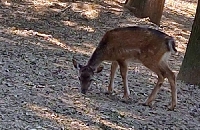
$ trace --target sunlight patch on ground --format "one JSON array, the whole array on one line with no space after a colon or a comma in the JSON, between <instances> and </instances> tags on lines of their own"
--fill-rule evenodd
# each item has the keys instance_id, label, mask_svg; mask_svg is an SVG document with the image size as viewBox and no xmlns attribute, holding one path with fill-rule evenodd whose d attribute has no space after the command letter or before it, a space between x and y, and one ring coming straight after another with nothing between
<instances>
[{"instance_id":1,"label":"sunlight patch on ground","mask_svg":"<svg viewBox=\"0 0 200 130\"><path fill-rule=\"evenodd\" d=\"M94 49L97 48L93 45L95 44L87 43L83 43L84 46L90 49Z\"/></svg>"},{"instance_id":2,"label":"sunlight patch on ground","mask_svg":"<svg viewBox=\"0 0 200 130\"><path fill-rule=\"evenodd\" d=\"M80 52L90 55L96 44L96 39L100 37L105 30L115 27L122 23L126 26L133 24L139 25L141 21L134 21L134 16L124 11L122 17L118 15L113 15L112 11L121 6L113 6L109 4L110 0L107 4L103 3L101 9L102 13L99 18L91 17L93 14L92 9L80 9L80 12L76 13L69 8L65 10L59 19L64 21L71 17L76 22L66 21L65 25L59 21L61 26L53 26L51 35L43 32L49 32L48 26L41 21L41 26L44 31L38 32L34 30L26 30L28 28L33 27L27 21L26 26L22 26L24 29L12 27L12 26L21 27L24 22L17 19L11 19L14 17L6 17L5 21L11 23L6 23L0 31L0 41L2 41L2 48L1 52L3 57L1 63L3 78L6 82L2 93L6 96L5 101L5 108L2 104L2 127L6 128L10 126L14 129L26 128L35 129L51 129L55 123L55 129L92 129L93 126L102 129L135 129L151 129L145 126L152 125L152 129L177 129L183 125L182 129L190 128L193 129L197 128L199 114L198 107L199 92L193 87L178 83L178 102L178 107L175 112L168 112L162 107L151 108L140 106L136 103L126 104L118 100L117 93L108 97L103 94L98 94L100 87L104 87L107 82L107 77L109 77L109 73L106 69L101 75L96 75L96 79L94 87L90 94L83 96L78 90L78 77L77 71L75 72L70 59L76 53L68 52L64 54L65 50L60 48L72 49L76 46ZM145 97L156 80L157 75L148 70L143 66L139 66L136 71L136 76L129 76L132 85L130 85L131 93L131 98L136 97L133 102L140 102ZM162 31L172 34L177 40L179 48L185 50L187 38L189 37L191 23L185 27L185 23L173 21L176 17L171 10L167 8L167 12L172 15L168 22ZM17 9L18 12L15 18L25 18L24 12L31 16L36 13L35 17L41 18L38 12L35 12L34 6L31 2L31 10L22 11L27 8L22 4L24 8L16 8L22 6L15 6L8 9ZM173 59L173 67L180 67L181 58L184 54L179 52L178 58ZM162 100L169 96L169 83L163 87L166 92L156 100ZM66 38L64 34L68 33L68 29L63 32L58 29L70 28L72 36ZM36 67L29 64L33 58L39 58ZM40 85L37 90L32 84L40 83L40 81L45 81L45 85ZM47 3L53 1L47 0L46 6L44 3L44 9L49 10L51 4ZM64 77L55 77L50 74L57 75L59 73L62 68ZM56 13L52 10L48 12L44 12L46 18L51 19L49 13ZM70 46L60 39L66 39L72 42ZM117 87L121 89L121 80L117 80ZM55 53L50 49L55 49L57 46L60 50ZM29 128L38 124L43 128ZM164 101L159 101L158 105L163 105ZM59 5L58 10L66 7ZM85 23L83 27L76 23ZM132 20L127 22L127 16ZM54 38L54 32L59 38ZM30 85L26 84L27 81L31 81ZM58 6L51 6L56 10ZM84 58L79 58L79 60L84 61ZM61 110L56 109L61 105ZM121 0L113 0L114 3ZM90 22L89 19L96 18ZM100 21L103 26L98 25ZM20 46L20 43L27 45ZM25 93L20 93L22 89ZM193 109L196 105L198 109ZM70 14L66 11L72 11ZM86 17L80 17L81 14ZM31 17L24 19L33 19ZM150 23L146 26L152 26ZM3 19L6 15L2 15ZM53 19L58 23L57 19ZM137 86L133 85L137 82ZM18 126L14 128L16 123ZM20 70L15 72L15 69ZM64 2L68 4L71 2ZM185 15L178 15L184 17ZM179 17L178 20L183 18ZM14 47L12 44L16 44ZM14 86L9 85L10 83ZM183 109L179 108L186 107ZM90 31L93 33L88 33ZM191 113L194 110L196 111Z\"/></svg>"},{"instance_id":3,"label":"sunlight patch on ground","mask_svg":"<svg viewBox=\"0 0 200 130\"><path fill-rule=\"evenodd\" d=\"M177 1L171 0L166 0L165 4L166 2L166 5L165 6L170 9L182 14L186 15L188 17L194 16L194 12L196 12L196 10L197 4L191 2L187 2L183 0L175 0Z\"/></svg>"},{"instance_id":4,"label":"sunlight patch on ground","mask_svg":"<svg viewBox=\"0 0 200 130\"><path fill-rule=\"evenodd\" d=\"M67 26L74 27L78 25L78 23L76 22L65 20L67 21L62 21L63 24Z\"/></svg>"},{"instance_id":5,"label":"sunlight patch on ground","mask_svg":"<svg viewBox=\"0 0 200 130\"><path fill-rule=\"evenodd\" d=\"M33 1L29 1L33 3L34 7L36 10L37 11L39 12L40 11L44 12L42 11L48 11L47 7L52 5L53 4L51 0L31 0Z\"/></svg>"},{"instance_id":6,"label":"sunlight patch on ground","mask_svg":"<svg viewBox=\"0 0 200 130\"><path fill-rule=\"evenodd\" d=\"M77 129L77 130L81 128L82 129L89 129L89 127L85 125L85 123L80 120L76 119L74 119L71 117L66 115L64 116L60 114L54 112L50 109L46 107L42 107L35 104L27 104L25 107L31 112L35 113L36 115L45 119L49 119L54 121L65 126L66 128L67 126L67 130L70 126L70 128ZM71 125L68 125L69 124Z\"/></svg>"},{"instance_id":7,"label":"sunlight patch on ground","mask_svg":"<svg viewBox=\"0 0 200 130\"><path fill-rule=\"evenodd\" d=\"M75 12L80 12L81 14L82 15L89 19L94 19L98 17L99 17L99 13L100 9L99 11L98 6L97 4L89 3L84 3L80 2L82 3L76 2L78 3L72 3L72 10Z\"/></svg>"},{"instance_id":8,"label":"sunlight patch on ground","mask_svg":"<svg viewBox=\"0 0 200 130\"><path fill-rule=\"evenodd\" d=\"M37 33L32 30L21 30L14 27L12 28L10 28L9 31L11 34L17 35L25 37L28 37L32 35L36 35L34 34Z\"/></svg>"},{"instance_id":9,"label":"sunlight patch on ground","mask_svg":"<svg viewBox=\"0 0 200 130\"><path fill-rule=\"evenodd\" d=\"M63 122L61 121L66 120L66 117L59 115L53 112L48 108L46 107L42 107L35 104L27 104L25 107L33 111L33 112L37 112L35 113L40 117L51 119L55 120L59 122Z\"/></svg>"},{"instance_id":10,"label":"sunlight patch on ground","mask_svg":"<svg viewBox=\"0 0 200 130\"><path fill-rule=\"evenodd\" d=\"M1 0L2 4L6 6L11 6L12 4L10 0Z\"/></svg>"},{"instance_id":11,"label":"sunlight patch on ground","mask_svg":"<svg viewBox=\"0 0 200 130\"><path fill-rule=\"evenodd\" d=\"M71 51L73 51L72 48L64 43L63 43L58 39L52 37L54 36L46 34L34 31L35 30L21 30L14 27L11 28L7 30L10 34L18 35L24 37L28 37L37 36L43 38L43 40L47 41L64 49ZM31 43L33 44L40 45L38 46L44 47L41 43L37 42L38 43ZM49 49L51 49L50 47Z\"/></svg>"},{"instance_id":12,"label":"sunlight patch on ground","mask_svg":"<svg viewBox=\"0 0 200 130\"><path fill-rule=\"evenodd\" d=\"M53 6L59 6L64 7L68 5L68 3L64 3L60 2L57 0L31 0L33 1L29 0L32 4L33 2L34 7L36 10L36 11L40 12L44 12L49 10L48 7ZM61 10L59 9L52 9L51 7L51 10L59 12Z\"/></svg>"},{"instance_id":13,"label":"sunlight patch on ground","mask_svg":"<svg viewBox=\"0 0 200 130\"><path fill-rule=\"evenodd\" d=\"M67 44L60 41L60 40L55 38L51 35L46 34L34 31L35 30L21 30L14 27L11 28L5 31L9 32L8 33L24 37L31 37L35 36L43 38L43 40L47 41L53 44L69 51L74 51L74 50L78 52L86 55L90 55L91 53L94 49L94 48L93 44L85 43L81 43L81 46L75 46L72 48L70 46L66 45ZM84 26L76 26L77 29L82 29L86 30L90 32L91 30L94 31L94 30L89 27L90 28L84 28ZM48 49L54 49L52 48L42 44L41 42L37 42L35 43L31 43L42 47L48 47ZM67 24L70 25L68 24L72 25L76 23L72 23L68 21ZM88 49L83 49L83 48L82 46L83 46Z\"/></svg>"},{"instance_id":14,"label":"sunlight patch on ground","mask_svg":"<svg viewBox=\"0 0 200 130\"><path fill-rule=\"evenodd\" d=\"M84 113L84 115L89 117L92 121L93 122L99 122L96 120L99 120L99 116L98 118L99 115L97 115L92 107L90 105L93 103L90 100L90 98L86 98L83 96L81 96L81 93L71 95L69 94L66 94L65 92L64 97L61 97L61 96L57 98L59 99L63 102L67 104L69 105L67 106L74 106L72 107L76 108L77 111L81 113ZM78 125L79 122L74 122L70 124L74 126L79 126L80 124ZM69 99L73 99L73 101L71 100Z\"/></svg>"},{"instance_id":15,"label":"sunlight patch on ground","mask_svg":"<svg viewBox=\"0 0 200 130\"><path fill-rule=\"evenodd\" d=\"M184 54L189 38L191 32L187 30L184 29L184 27L182 27L183 25L176 22L173 22L170 20L165 19L167 20L163 21L163 24L165 32L171 36L173 36L175 40L176 44L177 47L176 47L179 52L183 52ZM172 29L167 29L170 27Z\"/></svg>"},{"instance_id":16,"label":"sunlight patch on ground","mask_svg":"<svg viewBox=\"0 0 200 130\"><path fill-rule=\"evenodd\" d=\"M75 51L84 55L91 55L93 49L83 49L83 47L81 46L75 46L73 47Z\"/></svg>"},{"instance_id":17,"label":"sunlight patch on ground","mask_svg":"<svg viewBox=\"0 0 200 130\"><path fill-rule=\"evenodd\" d=\"M118 4L124 2L120 0L121 1L117 0L104 0L104 4L105 3L109 5L113 5L119 8L122 7Z\"/></svg>"},{"instance_id":18,"label":"sunlight patch on ground","mask_svg":"<svg viewBox=\"0 0 200 130\"><path fill-rule=\"evenodd\" d=\"M76 26L77 30L84 30L88 32L94 32L95 31L92 27L84 25L82 26Z\"/></svg>"},{"instance_id":19,"label":"sunlight patch on ground","mask_svg":"<svg viewBox=\"0 0 200 130\"><path fill-rule=\"evenodd\" d=\"M36 6L45 6L52 5L53 0L32 0L32 3Z\"/></svg>"},{"instance_id":20,"label":"sunlight patch on ground","mask_svg":"<svg viewBox=\"0 0 200 130\"><path fill-rule=\"evenodd\" d=\"M41 37L45 39L43 40L46 40L55 45L59 46L64 49L71 51L73 51L72 48L64 43L62 43L59 39L53 38L53 36L41 33L37 32L36 35Z\"/></svg>"},{"instance_id":21,"label":"sunlight patch on ground","mask_svg":"<svg viewBox=\"0 0 200 130\"><path fill-rule=\"evenodd\" d=\"M78 23L71 21L67 21L69 20L65 21L62 21L63 24L67 26L74 27L78 30L83 30L89 32L93 32L96 30L92 28L92 27L84 25L80 26L82 25L78 25Z\"/></svg>"},{"instance_id":22,"label":"sunlight patch on ground","mask_svg":"<svg viewBox=\"0 0 200 130\"><path fill-rule=\"evenodd\" d=\"M131 112L127 111L122 111L118 110L117 113L118 111L119 115L124 116L126 115L131 118L138 120L145 121L146 119L144 117L136 115Z\"/></svg>"},{"instance_id":23,"label":"sunlight patch on ground","mask_svg":"<svg viewBox=\"0 0 200 130\"><path fill-rule=\"evenodd\" d=\"M59 98L60 100L67 104L71 106L74 106L76 109L78 111L89 117L93 122L100 123L100 126L103 128L109 128L125 130L128 128L120 126L120 124L117 124L108 120L103 118L105 115L100 112L97 108L102 107L102 105L98 104L97 106L96 101L90 98L84 97L86 96L81 96L80 92L78 95L63 94L65 95L64 97L66 98L60 97ZM145 120L141 118L143 117L138 116L128 112L124 112L116 111L118 114L116 115L122 116L122 117L128 115L130 117L139 120ZM69 100L69 99L73 99L74 101ZM117 118L121 118L121 117L117 117ZM115 111L112 112L115 113ZM75 122L74 124L76 124ZM130 127L129 129L131 129Z\"/></svg>"},{"instance_id":24,"label":"sunlight patch on ground","mask_svg":"<svg viewBox=\"0 0 200 130\"><path fill-rule=\"evenodd\" d=\"M122 14L124 10L122 6L118 4L122 2L122 1L108 0L107 0L103 2L109 5L106 7L101 6L103 7L101 8L106 8L112 13L116 15L121 15Z\"/></svg>"},{"instance_id":25,"label":"sunlight patch on ground","mask_svg":"<svg viewBox=\"0 0 200 130\"><path fill-rule=\"evenodd\" d=\"M111 129L117 129L122 130L126 130L128 129L120 126L118 126L118 125L107 120L102 120L99 122L103 125L105 125ZM129 130L134 130L134 125L133 128L129 128Z\"/></svg>"},{"instance_id":26,"label":"sunlight patch on ground","mask_svg":"<svg viewBox=\"0 0 200 130\"><path fill-rule=\"evenodd\" d=\"M85 16L90 19L94 19L98 17L99 15L98 11L94 10L88 10L84 12L83 11L82 15Z\"/></svg>"}]
</instances>

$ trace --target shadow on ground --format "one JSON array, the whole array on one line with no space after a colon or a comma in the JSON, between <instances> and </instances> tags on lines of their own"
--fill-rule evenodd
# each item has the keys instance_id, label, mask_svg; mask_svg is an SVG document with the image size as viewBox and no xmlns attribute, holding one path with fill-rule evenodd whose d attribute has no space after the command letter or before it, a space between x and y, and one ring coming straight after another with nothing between
<instances>
[{"instance_id":1,"label":"shadow on ground","mask_svg":"<svg viewBox=\"0 0 200 130\"><path fill-rule=\"evenodd\" d=\"M157 97L156 102L153 108L142 106L139 103L145 100L156 82L156 76L149 71L144 67L137 64L131 65L129 75L130 75L129 82L131 93L131 101L128 103L124 103L120 100L122 92L121 87L121 79L118 75L116 78L116 92L112 95L105 95L106 87L108 83L109 71L109 63L105 63L105 70L100 74L96 75L96 81L94 82L90 91L87 95L80 95L77 78L77 71L73 68L71 60L74 55L80 62L85 63L100 40L103 35L107 30L121 26L140 25L168 31L172 30L176 27L180 30L190 31L190 28L192 19L180 14L173 14L171 9L164 12L164 16L169 22L164 24L163 28L159 28L144 19L137 19L121 6L123 1L100 1L96 2L90 1L46 1L42 1L13 0L9 6L1 3L0 10L0 43L1 41L0 50L1 55L0 60L1 73L0 71L0 93L1 97L0 102L1 106L0 111L0 129L100 129L128 129L180 128L200 128L196 125L199 122L198 107L199 91L195 85L188 90L187 86L179 83L177 87L182 87L179 92L179 106L174 112L166 110L170 97L170 93L167 81ZM180 51L178 54L173 56L170 65L176 72L178 71L182 60L183 52ZM188 33L180 33L184 39L188 39ZM175 22L170 29L170 22ZM190 22L181 21L186 19ZM139 71L135 71L136 66ZM180 40L177 38L179 44ZM193 97L188 96L193 95Z\"/></svg>"}]
</instances>

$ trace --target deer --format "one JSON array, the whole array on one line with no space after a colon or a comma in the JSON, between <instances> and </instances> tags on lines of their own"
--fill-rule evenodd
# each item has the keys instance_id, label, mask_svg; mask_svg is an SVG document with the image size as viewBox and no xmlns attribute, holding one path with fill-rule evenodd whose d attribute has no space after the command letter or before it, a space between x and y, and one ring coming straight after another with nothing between
<instances>
[{"instance_id":1,"label":"deer","mask_svg":"<svg viewBox=\"0 0 200 130\"><path fill-rule=\"evenodd\" d=\"M108 86L107 93L112 93L114 88L114 80L116 71L119 65L120 72L122 79L124 92L122 97L126 100L129 99L130 93L128 86L127 76L128 68L128 63L133 62L138 62L138 61L155 73L158 77L157 82L155 86L150 94L146 100L141 104L148 106L152 106L152 101L154 101L159 90L160 90L161 86L166 78L167 78L170 85L171 91L171 102L167 109L174 110L177 104L177 97L176 78L175 74L170 69L168 64L168 60L171 54L177 52L175 45L175 41L173 37L168 35L165 33L155 29L145 27L133 26L127 27L121 27L110 30L106 32L96 48L85 66L77 62L74 57L72 60L73 66L78 69L78 73L81 89L81 93L86 94L90 85L93 80L94 74L102 71L104 67L100 64L104 61L110 61L111 63L110 82Z\"/></svg>"}]
</instances>

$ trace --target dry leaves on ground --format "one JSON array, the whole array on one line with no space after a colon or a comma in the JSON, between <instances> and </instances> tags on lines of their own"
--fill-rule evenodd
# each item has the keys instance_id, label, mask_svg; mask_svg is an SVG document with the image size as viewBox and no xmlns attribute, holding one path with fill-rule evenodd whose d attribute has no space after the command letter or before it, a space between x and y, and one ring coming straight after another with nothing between
<instances>
[{"instance_id":1,"label":"dry leaves on ground","mask_svg":"<svg viewBox=\"0 0 200 130\"><path fill-rule=\"evenodd\" d=\"M183 57L193 21L197 1L192 1L182 0L174 1L166 0L166 4L160 27L155 26L146 19L137 19L121 6L123 2L119 0L89 1L42 0L11 0L9 1L3 1L0 5L0 129L12 129L51 130L70 129L74 130L83 129L93 130L100 129L120 129L122 130L131 129L200 129L200 90L197 86L185 84L178 81L177 85L178 89L178 105L175 111L168 111L167 106L170 101L170 91L168 82L165 82L161 90L158 94L155 103L152 108L140 105L140 102L145 100L156 82L156 76L142 65L138 64L131 64L129 74L129 84L131 92L131 100L128 104L121 101L122 91L122 87L121 78L118 73L115 84L115 92L111 95L105 95L106 87L108 85L110 64L106 62L104 64L105 68L103 72L95 76L95 81L92 86L90 92L86 95L80 94L78 85L77 74L71 62L72 56L78 59L83 63L85 63L105 32L110 29L121 26L129 26L134 25L147 26L161 30L175 37L177 45L178 53L170 58L170 65L176 74L178 73Z\"/></svg>"}]
</instances>

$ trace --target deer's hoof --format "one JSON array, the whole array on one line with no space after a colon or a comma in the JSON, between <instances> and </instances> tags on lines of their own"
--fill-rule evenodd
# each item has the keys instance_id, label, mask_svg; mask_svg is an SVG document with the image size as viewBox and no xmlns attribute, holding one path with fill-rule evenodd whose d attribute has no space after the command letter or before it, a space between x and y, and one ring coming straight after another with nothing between
<instances>
[{"instance_id":1,"label":"deer's hoof","mask_svg":"<svg viewBox=\"0 0 200 130\"><path fill-rule=\"evenodd\" d=\"M148 106L152 108L153 106L152 102L141 102L140 104L144 106Z\"/></svg>"},{"instance_id":2,"label":"deer's hoof","mask_svg":"<svg viewBox=\"0 0 200 130\"><path fill-rule=\"evenodd\" d=\"M128 96L124 96L121 98L121 102L126 103L130 103L131 102L131 98Z\"/></svg>"},{"instance_id":3,"label":"deer's hoof","mask_svg":"<svg viewBox=\"0 0 200 130\"><path fill-rule=\"evenodd\" d=\"M174 110L176 106L177 105L169 105L168 108L169 111L174 111Z\"/></svg>"}]
</instances>

